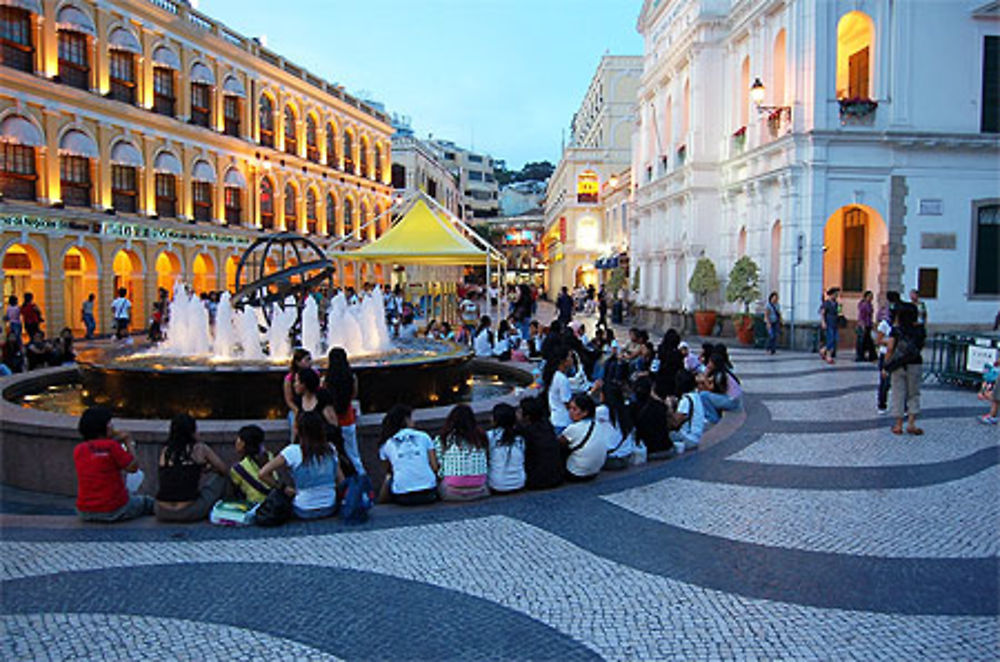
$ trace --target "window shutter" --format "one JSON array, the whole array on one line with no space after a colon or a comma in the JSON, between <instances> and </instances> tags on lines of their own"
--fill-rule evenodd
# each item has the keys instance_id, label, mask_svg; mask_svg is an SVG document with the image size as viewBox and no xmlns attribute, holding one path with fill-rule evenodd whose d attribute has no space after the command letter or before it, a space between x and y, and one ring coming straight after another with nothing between
<instances>
[{"instance_id":1,"label":"window shutter","mask_svg":"<svg viewBox=\"0 0 1000 662\"><path fill-rule=\"evenodd\" d=\"M986 36L984 40L981 128L981 132L994 133L1000 133L1000 36Z\"/></svg>"}]
</instances>

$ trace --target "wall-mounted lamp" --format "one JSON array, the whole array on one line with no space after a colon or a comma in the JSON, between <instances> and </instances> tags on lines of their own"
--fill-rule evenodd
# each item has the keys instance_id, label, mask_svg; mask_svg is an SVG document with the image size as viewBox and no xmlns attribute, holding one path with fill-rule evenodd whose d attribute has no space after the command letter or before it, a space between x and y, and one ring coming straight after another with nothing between
<instances>
[{"instance_id":1,"label":"wall-mounted lamp","mask_svg":"<svg viewBox=\"0 0 1000 662\"><path fill-rule=\"evenodd\" d=\"M790 118L791 106L765 105L761 104L764 101L766 89L759 76L754 81L750 89L750 96L759 113L782 113L787 114Z\"/></svg>"}]
</instances>

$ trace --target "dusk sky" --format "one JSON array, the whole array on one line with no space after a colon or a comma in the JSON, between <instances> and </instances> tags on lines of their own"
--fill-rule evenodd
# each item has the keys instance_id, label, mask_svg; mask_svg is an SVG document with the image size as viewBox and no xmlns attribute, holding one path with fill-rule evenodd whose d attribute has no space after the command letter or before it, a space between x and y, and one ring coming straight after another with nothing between
<instances>
[{"instance_id":1,"label":"dusk sky","mask_svg":"<svg viewBox=\"0 0 1000 662\"><path fill-rule=\"evenodd\" d=\"M510 169L519 169L526 161L559 160L561 138L580 103L602 54L641 55L643 42L634 28L642 0L383 0L376 2L334 0L200 0L200 10L247 36L266 35L268 48L353 93L364 91L385 104L387 111L409 116L417 136L447 139L507 161Z\"/></svg>"}]
</instances>

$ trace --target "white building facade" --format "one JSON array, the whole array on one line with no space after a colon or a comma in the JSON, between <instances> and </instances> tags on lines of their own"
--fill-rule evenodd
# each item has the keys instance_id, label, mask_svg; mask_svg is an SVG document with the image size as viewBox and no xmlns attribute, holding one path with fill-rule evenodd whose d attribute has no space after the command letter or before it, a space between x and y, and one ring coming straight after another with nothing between
<instances>
[{"instance_id":1,"label":"white building facade","mask_svg":"<svg viewBox=\"0 0 1000 662\"><path fill-rule=\"evenodd\" d=\"M686 284L699 257L711 257L723 282L735 260L747 254L760 266L762 292L778 291L788 319L816 322L821 292L834 285L843 288L844 315L853 319L862 292L919 289L928 307L930 324L952 327L993 323L1000 296L1000 2L950 0L646 0L637 26L645 40L644 71L639 94L639 127L633 139L634 209L630 224L633 275L638 268L638 304L667 323L695 306ZM721 310L721 291L712 304Z\"/></svg>"}]
</instances>

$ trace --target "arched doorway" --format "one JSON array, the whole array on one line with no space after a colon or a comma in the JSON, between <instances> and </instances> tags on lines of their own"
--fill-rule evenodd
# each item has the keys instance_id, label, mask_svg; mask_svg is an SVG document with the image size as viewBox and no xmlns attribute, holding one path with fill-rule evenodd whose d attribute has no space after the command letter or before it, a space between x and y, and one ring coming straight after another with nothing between
<instances>
[{"instance_id":1,"label":"arched doorway","mask_svg":"<svg viewBox=\"0 0 1000 662\"><path fill-rule=\"evenodd\" d=\"M133 250L123 249L115 254L112 265L113 277L113 289L112 296L117 297L119 288L125 288L127 297L132 304L132 329L141 328L145 323L145 316L143 292L144 279L142 262L137 254Z\"/></svg>"},{"instance_id":2,"label":"arched doorway","mask_svg":"<svg viewBox=\"0 0 1000 662\"><path fill-rule=\"evenodd\" d=\"M239 258L236 256L231 256L226 259L225 266L226 271L225 276L225 281L226 289L232 293L235 293L236 275L239 264Z\"/></svg>"},{"instance_id":3,"label":"arched doorway","mask_svg":"<svg viewBox=\"0 0 1000 662\"><path fill-rule=\"evenodd\" d=\"M163 288L172 293L175 283L178 279L182 279L183 275L180 261L177 255L169 251L165 250L158 255L156 260L155 267L157 278L157 288Z\"/></svg>"},{"instance_id":4,"label":"arched doorway","mask_svg":"<svg viewBox=\"0 0 1000 662\"><path fill-rule=\"evenodd\" d=\"M99 296L97 263L93 255L88 249L74 246L68 249L63 257L64 293L64 302L65 326L69 327L76 335L81 335L86 331L82 321L81 306L91 293L95 294L94 317L99 322L101 315L101 302Z\"/></svg>"},{"instance_id":5,"label":"arched doorway","mask_svg":"<svg viewBox=\"0 0 1000 662\"><path fill-rule=\"evenodd\" d=\"M216 280L215 263L211 255L204 253L200 253L195 258L192 265L192 286L195 292L199 294L216 290Z\"/></svg>"},{"instance_id":6,"label":"arched doorway","mask_svg":"<svg viewBox=\"0 0 1000 662\"><path fill-rule=\"evenodd\" d=\"M771 233L770 266L768 274L768 293L779 290L780 280L781 250L781 220L776 220L772 227Z\"/></svg>"},{"instance_id":7,"label":"arched doorway","mask_svg":"<svg viewBox=\"0 0 1000 662\"><path fill-rule=\"evenodd\" d=\"M5 309L8 296L17 295L20 303L23 299L25 292L31 292L34 296L35 302L41 308L44 318L45 314L45 266L40 252L28 243L22 244L15 243L9 246L4 253L2 262L3 278L3 298L2 305Z\"/></svg>"},{"instance_id":8,"label":"arched doorway","mask_svg":"<svg viewBox=\"0 0 1000 662\"><path fill-rule=\"evenodd\" d=\"M846 318L856 319L857 305L864 291L871 290L876 293L885 292L888 281L887 266L888 236L887 226L879 213L870 206L851 204L839 208L829 217L824 229L823 292L833 287L841 287L842 294L840 299Z\"/></svg>"},{"instance_id":9,"label":"arched doorway","mask_svg":"<svg viewBox=\"0 0 1000 662\"><path fill-rule=\"evenodd\" d=\"M355 279L355 271L353 262L346 262L343 264L341 286L344 288L356 286Z\"/></svg>"}]
</instances>

